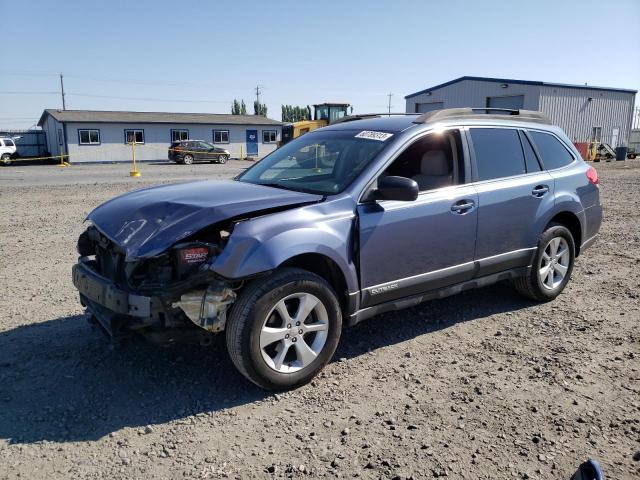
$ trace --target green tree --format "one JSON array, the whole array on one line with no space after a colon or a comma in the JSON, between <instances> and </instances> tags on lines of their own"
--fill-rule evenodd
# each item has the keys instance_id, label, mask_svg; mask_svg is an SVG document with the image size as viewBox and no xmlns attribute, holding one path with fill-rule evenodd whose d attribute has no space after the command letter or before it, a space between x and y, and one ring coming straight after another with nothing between
<instances>
[{"instance_id":1,"label":"green tree","mask_svg":"<svg viewBox=\"0 0 640 480\"><path fill-rule=\"evenodd\" d=\"M247 111L245 103L243 99L241 102L240 109L240 114L243 115L247 115Z\"/></svg>"},{"instance_id":2,"label":"green tree","mask_svg":"<svg viewBox=\"0 0 640 480\"><path fill-rule=\"evenodd\" d=\"M240 113L240 105L237 99L234 99L231 109L231 114L235 115L239 115Z\"/></svg>"},{"instance_id":3,"label":"green tree","mask_svg":"<svg viewBox=\"0 0 640 480\"><path fill-rule=\"evenodd\" d=\"M254 101L254 115L258 115L266 117L267 115L267 108L266 104L259 103L256 99L256 101Z\"/></svg>"}]
</instances>

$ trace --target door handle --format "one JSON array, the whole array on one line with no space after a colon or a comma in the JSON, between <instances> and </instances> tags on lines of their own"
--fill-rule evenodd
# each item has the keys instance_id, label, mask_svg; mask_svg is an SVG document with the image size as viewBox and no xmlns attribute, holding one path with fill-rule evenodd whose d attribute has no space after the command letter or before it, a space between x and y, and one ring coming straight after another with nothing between
<instances>
[{"instance_id":1,"label":"door handle","mask_svg":"<svg viewBox=\"0 0 640 480\"><path fill-rule=\"evenodd\" d=\"M466 213L472 209L475 205L475 204L476 203L471 200L465 199L466 200L461 200L455 203L451 206L451 210L453 213L462 214Z\"/></svg>"},{"instance_id":2,"label":"door handle","mask_svg":"<svg viewBox=\"0 0 640 480\"><path fill-rule=\"evenodd\" d=\"M549 190L549 187L546 185L537 185L532 191L532 195L536 197L541 197L546 194Z\"/></svg>"}]
</instances>

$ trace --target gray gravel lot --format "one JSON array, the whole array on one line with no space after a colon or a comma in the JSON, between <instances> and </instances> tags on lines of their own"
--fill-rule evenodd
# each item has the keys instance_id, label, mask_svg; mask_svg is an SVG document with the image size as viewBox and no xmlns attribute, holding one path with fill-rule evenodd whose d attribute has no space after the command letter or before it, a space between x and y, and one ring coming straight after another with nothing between
<instances>
[{"instance_id":1,"label":"gray gravel lot","mask_svg":"<svg viewBox=\"0 0 640 480\"><path fill-rule=\"evenodd\" d=\"M70 279L70 268L76 259L75 246L85 216L93 207L115 195L144 185L190 179L231 177L251 163L232 161L225 165L141 165L142 178L129 178L129 165L19 166L0 169L0 478L216 478L315 477L500 479L505 478L568 479L582 461L591 456L601 461L608 479L638 478L640 474L640 160L598 164L606 215L599 241L578 260L570 285L554 303L535 304L518 297L506 283L377 317L345 331L335 359L313 383L296 391L275 395L261 391L244 380L232 367L221 340L212 348L180 346L166 349L140 343L115 351L87 322Z\"/></svg>"}]
</instances>

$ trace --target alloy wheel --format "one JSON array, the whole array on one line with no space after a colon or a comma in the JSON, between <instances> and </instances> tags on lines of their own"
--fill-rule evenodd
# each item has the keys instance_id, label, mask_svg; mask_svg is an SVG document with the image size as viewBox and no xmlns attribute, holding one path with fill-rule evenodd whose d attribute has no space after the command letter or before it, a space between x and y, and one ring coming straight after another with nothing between
<instances>
[{"instance_id":1,"label":"alloy wheel","mask_svg":"<svg viewBox=\"0 0 640 480\"><path fill-rule=\"evenodd\" d=\"M317 357L325 346L329 329L329 321L327 309L319 298L309 293L300 292L289 295L278 301L266 317L260 332L260 348L263 360L272 369L280 373L292 373L308 367Z\"/></svg>"},{"instance_id":2,"label":"alloy wheel","mask_svg":"<svg viewBox=\"0 0 640 480\"><path fill-rule=\"evenodd\" d=\"M542 254L538 271L540 281L544 288L551 290L558 288L562 283L568 271L571 261L571 257L569 245L566 239L559 236L551 239L545 247Z\"/></svg>"}]
</instances>

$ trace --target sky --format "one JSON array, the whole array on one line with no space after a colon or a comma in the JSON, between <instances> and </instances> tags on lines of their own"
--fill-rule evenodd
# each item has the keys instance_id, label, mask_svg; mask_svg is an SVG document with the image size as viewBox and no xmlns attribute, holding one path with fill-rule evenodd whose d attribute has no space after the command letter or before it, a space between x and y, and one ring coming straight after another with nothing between
<instances>
[{"instance_id":1,"label":"sky","mask_svg":"<svg viewBox=\"0 0 640 480\"><path fill-rule=\"evenodd\" d=\"M386 112L389 92L393 111L404 112L406 95L464 75L481 76L640 89L640 0L470 1L369 0L267 1L114 0L95 2L69 0L65 1L1 0L3 60L0 66L0 128L27 128L34 125L45 108L61 108L59 73L63 73L67 109L230 113L232 99L244 99L252 113L256 85L272 119L280 119L281 104L306 105L328 101L344 101L353 104L355 113Z\"/></svg>"}]
</instances>

